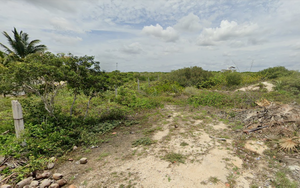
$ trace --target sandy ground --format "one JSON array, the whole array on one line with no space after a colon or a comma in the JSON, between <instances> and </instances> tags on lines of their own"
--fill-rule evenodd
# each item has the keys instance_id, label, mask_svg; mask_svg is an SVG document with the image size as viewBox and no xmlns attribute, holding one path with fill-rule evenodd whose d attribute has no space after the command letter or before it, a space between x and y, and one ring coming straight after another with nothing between
<instances>
[{"instance_id":1,"label":"sandy ground","mask_svg":"<svg viewBox=\"0 0 300 188\"><path fill-rule=\"evenodd\" d=\"M260 89L258 85L259 84L254 84L256 85L252 85L235 90L237 91L241 91L254 90L258 90ZM273 91L274 85L272 83L266 82L261 82L267 90L268 91Z\"/></svg>"},{"instance_id":2,"label":"sandy ground","mask_svg":"<svg viewBox=\"0 0 300 188\"><path fill-rule=\"evenodd\" d=\"M74 151L67 158L71 157L75 160L64 162L55 169L55 171L64 174L66 179L71 183L80 188L113 187L169 188L172 187L177 188L194 188L209 187L213 188L232 187L241 187L245 188L249 187L255 178L256 170L243 168L244 161L236 155L233 145L233 140L227 137L226 141L221 141L216 138L229 131L228 126L223 122L212 120L202 114L204 119L198 119L202 112L189 112L167 104L161 111L164 118L152 125L152 128L161 127L150 136L156 143L149 146L142 146L134 147L130 144L135 140L144 136L142 131L135 129L135 134L127 134L130 130L119 130L109 143L102 144L99 148ZM247 142L247 149L262 155L263 150L267 148L263 143L251 142ZM171 153L178 153L185 157L185 163L180 163L177 161L171 162L164 160L165 155ZM84 165L78 164L78 160L82 157L88 157L88 163Z\"/></svg>"}]
</instances>

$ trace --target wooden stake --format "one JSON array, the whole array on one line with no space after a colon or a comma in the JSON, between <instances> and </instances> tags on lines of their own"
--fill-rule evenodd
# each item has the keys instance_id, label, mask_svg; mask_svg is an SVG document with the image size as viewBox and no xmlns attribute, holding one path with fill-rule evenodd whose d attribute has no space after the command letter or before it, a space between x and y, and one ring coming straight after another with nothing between
<instances>
[{"instance_id":1,"label":"wooden stake","mask_svg":"<svg viewBox=\"0 0 300 188\"><path fill-rule=\"evenodd\" d=\"M16 137L19 138L20 138L21 135L24 130L24 125L22 109L21 104L16 100L12 100L12 104L13 116L15 129L16 133Z\"/></svg>"}]
</instances>

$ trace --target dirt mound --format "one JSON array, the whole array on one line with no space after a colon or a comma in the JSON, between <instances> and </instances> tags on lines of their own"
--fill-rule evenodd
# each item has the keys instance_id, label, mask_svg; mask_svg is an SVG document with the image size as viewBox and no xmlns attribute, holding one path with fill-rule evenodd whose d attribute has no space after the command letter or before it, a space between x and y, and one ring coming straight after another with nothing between
<instances>
[{"instance_id":1,"label":"dirt mound","mask_svg":"<svg viewBox=\"0 0 300 188\"><path fill-rule=\"evenodd\" d=\"M253 90L257 90L261 89L261 87L268 89L266 90L270 92L271 91L273 91L274 85L272 83L266 82L261 82L262 85L257 84L253 85L252 85L245 87L235 90L236 91L246 91Z\"/></svg>"}]
</instances>

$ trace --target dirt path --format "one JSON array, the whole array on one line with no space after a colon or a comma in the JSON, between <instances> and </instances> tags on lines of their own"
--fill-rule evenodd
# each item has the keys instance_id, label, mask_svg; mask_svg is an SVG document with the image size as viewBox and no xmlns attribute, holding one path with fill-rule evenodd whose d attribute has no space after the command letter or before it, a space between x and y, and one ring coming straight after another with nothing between
<instances>
[{"instance_id":1,"label":"dirt path","mask_svg":"<svg viewBox=\"0 0 300 188\"><path fill-rule=\"evenodd\" d=\"M156 122L150 127L143 129L142 124L135 127L128 127L117 130L117 134L111 136L110 141L94 149L81 149L70 154L66 159L72 157L75 161L68 161L61 164L55 171L65 174L66 179L78 187L82 188L91 187L124 187L165 188L176 187L185 188L216 187L214 188L231 187L249 187L259 180L265 186L269 186L268 179L270 174L266 169L267 162L261 157L263 150L267 148L263 143L253 142L247 143L248 148L244 148L237 141L230 139L238 134L233 132L226 123L213 118L215 115L205 110L193 112L185 109L170 105L166 105L164 109L159 110L158 114L161 120ZM148 146L140 145L136 147L132 147L132 142L147 135L157 142ZM77 161L82 157L88 157L88 163L84 165L80 165ZM164 159L168 156L179 154L171 162ZM219 140L222 136L226 141ZM184 163L180 163L180 159L184 160Z\"/></svg>"}]
</instances>

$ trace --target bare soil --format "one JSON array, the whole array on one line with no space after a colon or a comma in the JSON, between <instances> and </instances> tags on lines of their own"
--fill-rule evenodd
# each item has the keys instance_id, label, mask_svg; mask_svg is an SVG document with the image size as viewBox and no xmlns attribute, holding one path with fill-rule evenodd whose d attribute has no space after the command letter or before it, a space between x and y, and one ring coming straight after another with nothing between
<instances>
[{"instance_id":1,"label":"bare soil","mask_svg":"<svg viewBox=\"0 0 300 188\"><path fill-rule=\"evenodd\" d=\"M248 120L257 115L257 111L262 109L255 109L239 112L227 122L223 119L229 113L209 108L193 109L171 105L165 105L164 109L159 109L155 112L151 112L147 121L130 127L121 127L114 130L115 134L111 134L107 137L108 142L96 147L80 148L63 157L64 161L53 170L63 174L69 183L81 188L112 187L165 188L175 187L184 188L194 188L209 187L213 188L234 187L241 187L245 188L253 186L269 187L274 180L276 172L288 164L281 159L287 160L287 156L295 159L295 154L288 154L278 149L278 145L273 147L276 143L270 145L267 138L263 136L266 130L245 134L234 122ZM147 135L156 142L151 145L133 147L132 142ZM176 158L172 161L165 160L165 155L175 153L183 157L184 163L180 163ZM289 113L296 108L286 105L280 112ZM77 162L82 157L87 157L89 163L82 165ZM299 160L292 164L296 170L299 166ZM297 178L292 172L289 179ZM281 158L276 158L279 151Z\"/></svg>"}]
</instances>

